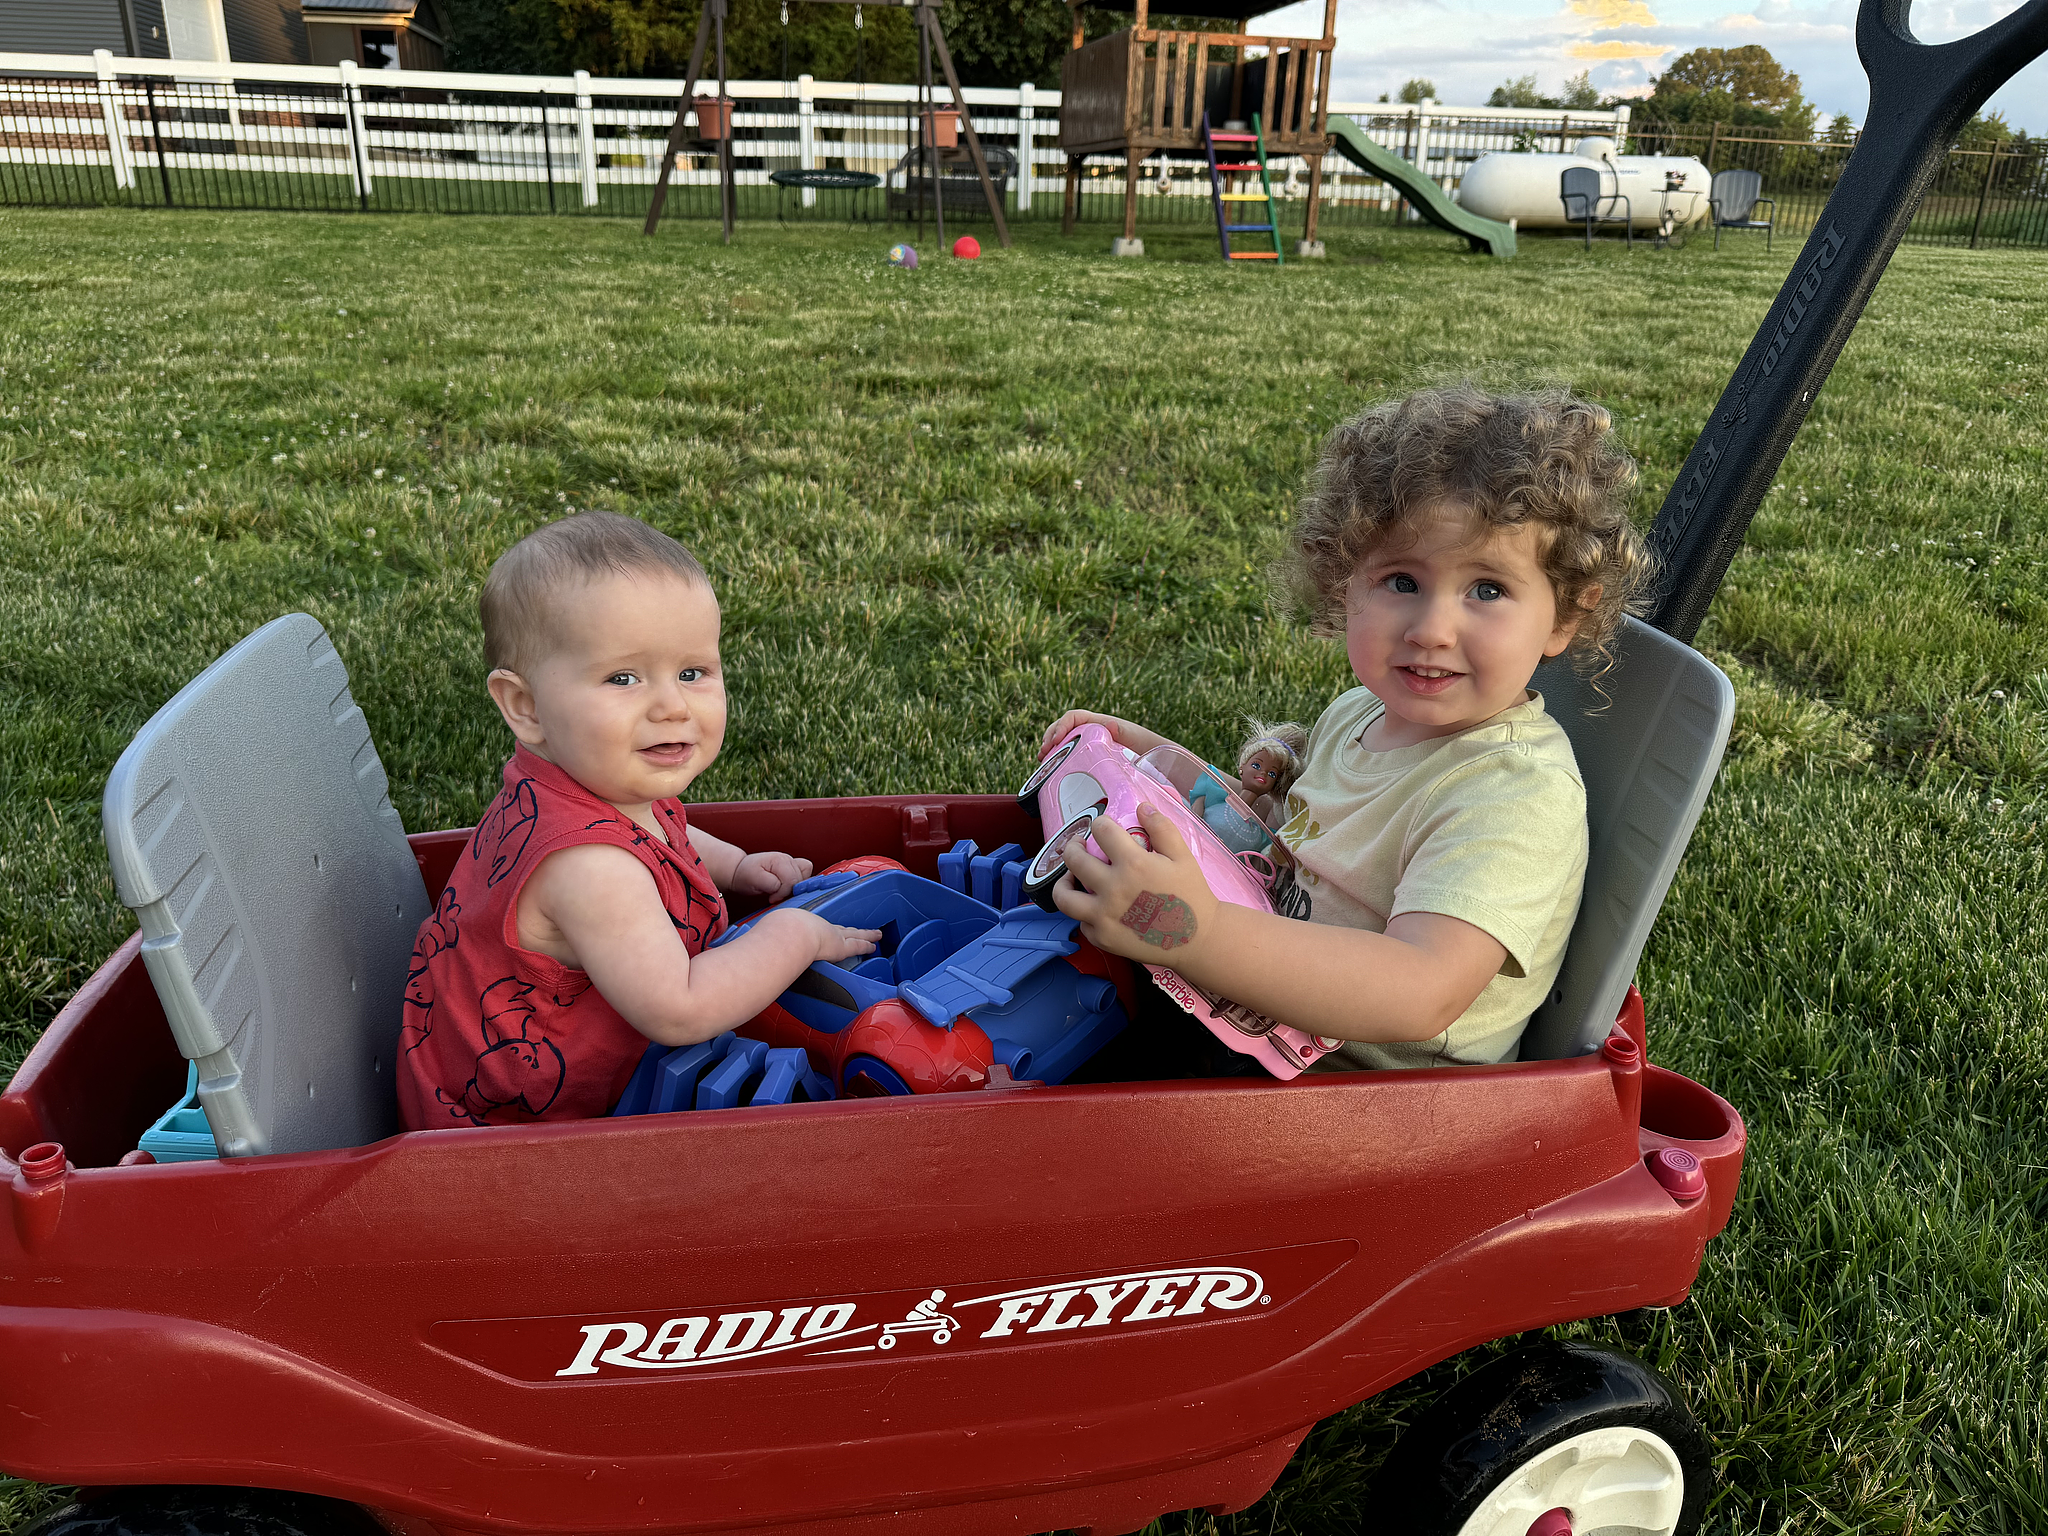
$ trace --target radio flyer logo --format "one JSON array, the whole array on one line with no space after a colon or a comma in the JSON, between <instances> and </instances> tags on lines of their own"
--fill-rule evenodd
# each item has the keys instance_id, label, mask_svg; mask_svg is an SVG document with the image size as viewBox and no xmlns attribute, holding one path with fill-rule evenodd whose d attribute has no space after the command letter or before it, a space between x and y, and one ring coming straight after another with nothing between
<instances>
[{"instance_id":1,"label":"radio flyer logo","mask_svg":"<svg viewBox=\"0 0 2048 1536\"><path fill-rule=\"evenodd\" d=\"M1338 1242L1162 1268L1064 1278L1003 1287L947 1287L788 1304L774 1303L599 1317L478 1319L438 1323L431 1331L434 1345L497 1374L525 1381L652 1378L683 1373L843 1361L1085 1340L1133 1330L1215 1323L1261 1314L1298 1298L1346 1263L1356 1245Z\"/></svg>"}]
</instances>

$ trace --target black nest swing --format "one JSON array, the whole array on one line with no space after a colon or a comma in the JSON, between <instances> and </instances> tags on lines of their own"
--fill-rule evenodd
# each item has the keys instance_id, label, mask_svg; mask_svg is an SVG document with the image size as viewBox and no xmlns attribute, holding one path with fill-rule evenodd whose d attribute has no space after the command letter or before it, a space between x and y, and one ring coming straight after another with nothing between
<instances>
[{"instance_id":1,"label":"black nest swing","mask_svg":"<svg viewBox=\"0 0 2048 1536\"><path fill-rule=\"evenodd\" d=\"M864 200L858 195L882 186L882 178L871 173L846 170L787 168L769 172L769 181L779 189L777 199L777 219L784 219L784 193L788 190L836 191L854 194L848 224L858 222ZM854 11L856 46L856 84L866 85L863 9L857 4ZM785 85L790 81L789 10L786 0L779 11L782 28L782 79Z\"/></svg>"}]
</instances>

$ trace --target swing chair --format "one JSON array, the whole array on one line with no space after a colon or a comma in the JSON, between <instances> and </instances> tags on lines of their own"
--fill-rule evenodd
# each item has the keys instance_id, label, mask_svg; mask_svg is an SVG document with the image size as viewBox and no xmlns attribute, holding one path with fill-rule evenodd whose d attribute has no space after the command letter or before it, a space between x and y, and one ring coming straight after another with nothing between
<instances>
[{"instance_id":1,"label":"swing chair","mask_svg":"<svg viewBox=\"0 0 2048 1536\"><path fill-rule=\"evenodd\" d=\"M919 35L919 78L916 105L920 129L913 152L930 186L938 242L944 247L944 176L940 172L938 141L949 117L962 135L999 243L1006 248L1011 245L998 184L992 180L987 156L974 128L937 12L938 0L879 0L884 4L903 4L914 9ZM717 142L724 242L732 243L736 199L732 151L732 102L728 94L724 39L730 0L706 0L643 233L651 237L659 226L677 156L691 137L687 120L695 117L698 139ZM769 176L779 186L812 186L851 191L844 178L868 176L859 172L806 172L799 170ZM695 98L708 45L713 49L718 85L717 97ZM934 57L951 97L951 108L936 107L933 73ZM861 7L877 0L821 0L856 6L857 26ZM787 72L787 4L783 8L785 76ZM922 230L923 198L918 196L918 222ZM807 180L822 174L834 178L828 183ZM783 175L807 179L789 181Z\"/></svg>"},{"instance_id":2,"label":"swing chair","mask_svg":"<svg viewBox=\"0 0 2048 1536\"><path fill-rule=\"evenodd\" d=\"M769 179L777 188L777 222L785 220L786 199L790 190L818 192L827 191L848 193L848 226L861 221L867 192L883 184L883 178L872 173L847 169L778 168L770 173ZM854 10L856 84L866 86L864 21L862 5L856 3ZM782 32L782 79L786 86L791 80L789 36L789 6L785 0L780 9Z\"/></svg>"}]
</instances>

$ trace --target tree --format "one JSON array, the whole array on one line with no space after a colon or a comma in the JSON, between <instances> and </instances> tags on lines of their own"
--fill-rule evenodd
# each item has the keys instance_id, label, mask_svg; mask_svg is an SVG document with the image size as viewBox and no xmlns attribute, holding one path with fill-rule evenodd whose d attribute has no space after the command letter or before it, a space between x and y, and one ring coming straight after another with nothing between
<instances>
[{"instance_id":1,"label":"tree","mask_svg":"<svg viewBox=\"0 0 2048 1536\"><path fill-rule=\"evenodd\" d=\"M1537 78L1533 73L1514 79L1510 79L1494 89L1487 102L1487 106L1499 108L1537 108L1557 105L1542 95L1537 87Z\"/></svg>"},{"instance_id":2,"label":"tree","mask_svg":"<svg viewBox=\"0 0 2048 1536\"><path fill-rule=\"evenodd\" d=\"M606 76L680 76L686 69L699 17L698 0L444 0L450 16L450 67L491 71L564 73L579 69ZM728 77L770 79L807 73L822 79L854 79L863 66L869 81L913 82L918 76L915 18L907 7L884 0L864 6L859 53L851 5L790 3L785 28L781 0L731 0L726 30ZM1071 15L1061 0L947 0L939 15L963 84L1013 86L1027 79L1056 89L1062 56L1070 45ZM1091 34L1102 35L1125 23L1099 11L1089 16Z\"/></svg>"},{"instance_id":3,"label":"tree","mask_svg":"<svg viewBox=\"0 0 2048 1536\"><path fill-rule=\"evenodd\" d=\"M1402 103L1417 104L1425 100L1434 100L1438 91L1433 81L1422 78L1411 78L1402 85L1397 99Z\"/></svg>"},{"instance_id":4,"label":"tree","mask_svg":"<svg viewBox=\"0 0 2048 1536\"><path fill-rule=\"evenodd\" d=\"M1732 49L1700 48L1679 57L1661 76L1652 76L1652 91L1641 112L1645 121L1661 123L1724 124L1771 130L1771 136L1806 141L1812 133L1815 111L1802 95L1799 77L1786 71L1762 45L1747 45Z\"/></svg>"},{"instance_id":5,"label":"tree","mask_svg":"<svg viewBox=\"0 0 2048 1536\"><path fill-rule=\"evenodd\" d=\"M1591 81L1588 70L1565 80L1564 93L1561 97L1548 96L1539 92L1536 75L1531 74L1506 81L1492 92L1486 105L1495 107L1591 110L1603 106L1602 96Z\"/></svg>"},{"instance_id":6,"label":"tree","mask_svg":"<svg viewBox=\"0 0 2048 1536\"><path fill-rule=\"evenodd\" d=\"M1573 110L1593 110L1603 105L1601 94L1590 80L1590 70L1584 70L1579 75L1566 79L1561 106Z\"/></svg>"}]
</instances>

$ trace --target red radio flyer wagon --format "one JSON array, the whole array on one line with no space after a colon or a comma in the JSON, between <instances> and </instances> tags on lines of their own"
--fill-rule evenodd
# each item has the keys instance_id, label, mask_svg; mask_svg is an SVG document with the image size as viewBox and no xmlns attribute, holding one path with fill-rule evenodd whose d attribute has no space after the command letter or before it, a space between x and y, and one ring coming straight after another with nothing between
<instances>
[{"instance_id":1,"label":"red radio flyer wagon","mask_svg":"<svg viewBox=\"0 0 2048 1536\"><path fill-rule=\"evenodd\" d=\"M1167 1510L1238 1510L1262 1496L1314 1422L1472 1346L1560 1322L1682 1302L1733 1202L1745 1137L1738 1115L1707 1088L1651 1064L1632 970L1727 738L1727 681L1685 644L1957 124L2048 42L2048 0L1942 49L1913 42L1899 0L1864 0L1858 39L1875 91L1865 138L1657 520L1670 580L1653 623L1628 630L1606 710L1568 671L1538 677L1587 774L1594 865L1564 974L1513 1063L1395 1072L1017 1087L558 1124L395 1134L391 1060L411 938L466 840L461 830L405 837L334 647L303 615L266 625L180 693L123 754L106 802L118 886L143 923L55 1019L1 1098L0 1466L86 1491L44 1534L532 1533L1133 1531ZM1468 1377L1406 1433L1377 1498L1388 1530L1475 1535L1693 1531L1709 1487L1705 1444L1685 1408L1647 1367L1605 1350L1553 1345L1514 1351ZM884 853L927 875L955 838L1036 846L1045 830L1007 794L705 805L691 814L713 834L826 863ZM127 1160L141 1132L178 1096L191 1059L220 1158L150 1166Z\"/></svg>"}]
</instances>

